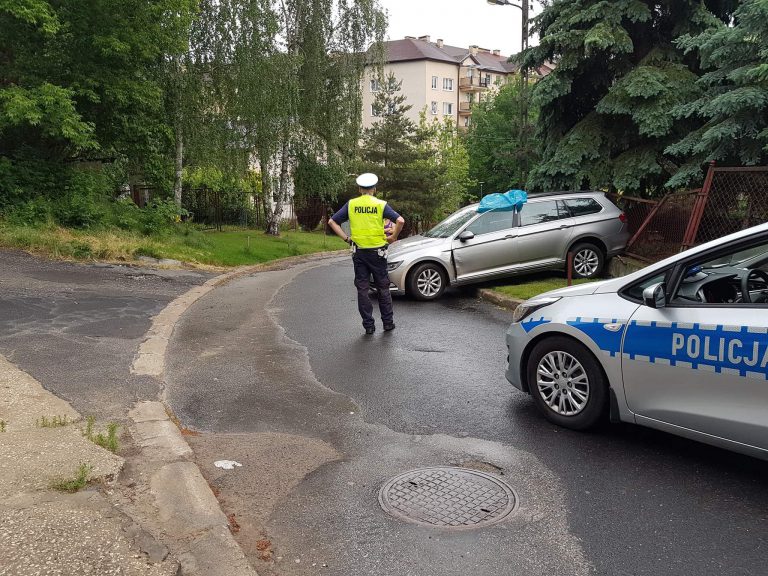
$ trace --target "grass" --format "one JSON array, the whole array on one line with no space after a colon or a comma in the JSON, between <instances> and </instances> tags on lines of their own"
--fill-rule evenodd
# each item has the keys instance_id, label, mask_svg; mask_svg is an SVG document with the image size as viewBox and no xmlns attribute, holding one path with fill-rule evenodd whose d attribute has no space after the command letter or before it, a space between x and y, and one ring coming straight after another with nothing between
<instances>
[{"instance_id":1,"label":"grass","mask_svg":"<svg viewBox=\"0 0 768 576\"><path fill-rule=\"evenodd\" d=\"M134 261L140 256L172 259L195 265L223 267L262 263L286 257L346 248L346 244L335 235L318 232L283 231L279 237L268 236L259 230L226 229L221 232L200 230L190 226L181 226L177 229L163 234L148 236L135 232L114 228L99 230L79 230L54 226L20 226L0 221L0 246L19 248L61 259L121 261Z\"/></svg>"},{"instance_id":2,"label":"grass","mask_svg":"<svg viewBox=\"0 0 768 576\"><path fill-rule=\"evenodd\" d=\"M84 487L87 483L89 474L92 470L92 466L85 464L80 464L77 472L74 478L66 480L58 480L51 483L51 488L64 492L75 493Z\"/></svg>"},{"instance_id":3,"label":"grass","mask_svg":"<svg viewBox=\"0 0 768 576\"><path fill-rule=\"evenodd\" d=\"M516 299L525 300L554 289L562 288L567 286L567 279L562 275L533 275L531 276L521 277L514 283L491 286L493 290ZM573 285L581 284L593 281L592 279L573 279Z\"/></svg>"}]
</instances>

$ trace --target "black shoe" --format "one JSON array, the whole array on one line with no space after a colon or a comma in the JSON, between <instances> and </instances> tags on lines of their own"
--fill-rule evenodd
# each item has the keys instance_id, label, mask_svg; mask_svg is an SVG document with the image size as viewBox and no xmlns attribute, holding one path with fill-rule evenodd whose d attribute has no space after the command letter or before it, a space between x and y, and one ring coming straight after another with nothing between
<instances>
[{"instance_id":1,"label":"black shoe","mask_svg":"<svg viewBox=\"0 0 768 576\"><path fill-rule=\"evenodd\" d=\"M371 335L375 333L375 327L371 327L369 328L365 328L365 334L367 335Z\"/></svg>"},{"instance_id":2,"label":"black shoe","mask_svg":"<svg viewBox=\"0 0 768 576\"><path fill-rule=\"evenodd\" d=\"M389 323L391 324L384 324L384 331L390 331L395 329L395 324L393 323Z\"/></svg>"}]
</instances>

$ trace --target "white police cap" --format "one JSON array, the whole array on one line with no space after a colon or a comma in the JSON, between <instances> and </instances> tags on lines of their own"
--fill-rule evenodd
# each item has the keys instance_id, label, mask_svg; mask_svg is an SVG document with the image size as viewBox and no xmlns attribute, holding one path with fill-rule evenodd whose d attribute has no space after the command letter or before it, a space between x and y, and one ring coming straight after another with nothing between
<instances>
[{"instance_id":1,"label":"white police cap","mask_svg":"<svg viewBox=\"0 0 768 576\"><path fill-rule=\"evenodd\" d=\"M378 181L378 178L375 174L371 173L365 173L358 176L356 180L357 185L362 188L370 188L375 187Z\"/></svg>"}]
</instances>

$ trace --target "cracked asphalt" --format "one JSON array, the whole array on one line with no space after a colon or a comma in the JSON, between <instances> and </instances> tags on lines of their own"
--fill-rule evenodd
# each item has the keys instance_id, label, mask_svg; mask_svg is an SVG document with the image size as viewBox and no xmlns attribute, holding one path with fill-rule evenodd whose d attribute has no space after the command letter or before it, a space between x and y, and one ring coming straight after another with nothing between
<instances>
[{"instance_id":1,"label":"cracked asphalt","mask_svg":"<svg viewBox=\"0 0 768 576\"><path fill-rule=\"evenodd\" d=\"M196 285L202 284L213 275L196 271L178 270L156 270L138 267L100 264L84 264L43 260L18 251L0 250L0 353L42 383L48 390L70 402L81 414L121 420L136 400L156 399L160 390L157 381L151 378L131 375L129 369L137 349L151 323L151 318L176 297Z\"/></svg>"}]
</instances>

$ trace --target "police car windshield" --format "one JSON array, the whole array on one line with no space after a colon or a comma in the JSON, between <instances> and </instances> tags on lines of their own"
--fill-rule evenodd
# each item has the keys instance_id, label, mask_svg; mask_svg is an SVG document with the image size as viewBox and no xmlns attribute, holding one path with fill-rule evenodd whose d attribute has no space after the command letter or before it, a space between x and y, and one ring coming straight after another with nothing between
<instances>
[{"instance_id":1,"label":"police car windshield","mask_svg":"<svg viewBox=\"0 0 768 576\"><path fill-rule=\"evenodd\" d=\"M463 226L473 217L477 214L477 206L469 206L454 213L431 229L423 234L425 237L434 238L446 238L452 235L456 232Z\"/></svg>"}]
</instances>

